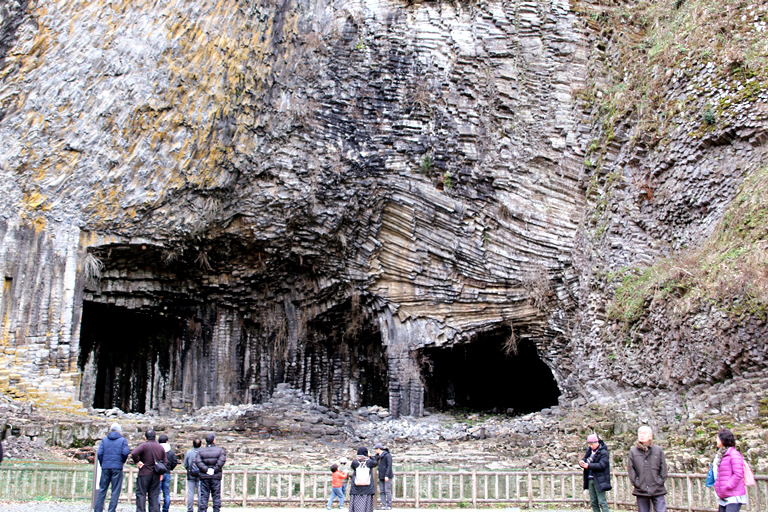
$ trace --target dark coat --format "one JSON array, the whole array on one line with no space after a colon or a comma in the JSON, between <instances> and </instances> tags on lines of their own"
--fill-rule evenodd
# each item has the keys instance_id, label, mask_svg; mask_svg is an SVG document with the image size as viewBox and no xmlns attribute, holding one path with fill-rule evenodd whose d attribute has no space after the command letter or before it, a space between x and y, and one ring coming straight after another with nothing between
<instances>
[{"instance_id":1,"label":"dark coat","mask_svg":"<svg viewBox=\"0 0 768 512\"><path fill-rule=\"evenodd\" d=\"M154 473L155 461L160 461L167 465L166 453L164 449L157 441L153 440L154 441L147 441L139 445L130 453L134 463L138 463L140 460L144 464L138 473L138 476L146 476Z\"/></svg>"},{"instance_id":2,"label":"dark coat","mask_svg":"<svg viewBox=\"0 0 768 512\"><path fill-rule=\"evenodd\" d=\"M663 450L657 445L651 444L650 448L646 450L636 445L631 448L629 453L628 468L629 479L634 487L633 494L637 496L655 497L666 494L665 481L667 477L667 467Z\"/></svg>"},{"instance_id":3,"label":"dark coat","mask_svg":"<svg viewBox=\"0 0 768 512\"><path fill-rule=\"evenodd\" d=\"M353 473L351 477L350 495L374 495L376 486L375 484L376 476L373 469L377 466L377 461L373 458L361 458L358 456L350 465L352 470L356 470L361 464L365 464L369 468L371 468L371 481L369 486L359 486L355 485L354 480L355 474Z\"/></svg>"},{"instance_id":4,"label":"dark coat","mask_svg":"<svg viewBox=\"0 0 768 512\"><path fill-rule=\"evenodd\" d=\"M119 432L111 431L106 438L103 439L99 446L97 453L97 457L103 469L122 469L130 451L127 441Z\"/></svg>"},{"instance_id":5,"label":"dark coat","mask_svg":"<svg viewBox=\"0 0 768 512\"><path fill-rule=\"evenodd\" d=\"M589 471L591 470L594 478L597 490L601 492L611 490L609 453L604 442L600 439L599 445L588 467L583 470L583 488L588 490ZM591 454L591 448L587 448L585 456L583 460L586 460Z\"/></svg>"},{"instance_id":6,"label":"dark coat","mask_svg":"<svg viewBox=\"0 0 768 512\"><path fill-rule=\"evenodd\" d=\"M226 462L226 456L224 450L214 444L208 444L205 448L201 448L195 458L195 463L199 469L199 478L202 480L222 480L222 469ZM214 468L214 475L206 474L209 468Z\"/></svg>"},{"instance_id":7,"label":"dark coat","mask_svg":"<svg viewBox=\"0 0 768 512\"><path fill-rule=\"evenodd\" d=\"M388 449L383 449L381 454L377 456L378 468L379 479L383 480L386 478L393 479L392 462L392 457Z\"/></svg>"}]
</instances>

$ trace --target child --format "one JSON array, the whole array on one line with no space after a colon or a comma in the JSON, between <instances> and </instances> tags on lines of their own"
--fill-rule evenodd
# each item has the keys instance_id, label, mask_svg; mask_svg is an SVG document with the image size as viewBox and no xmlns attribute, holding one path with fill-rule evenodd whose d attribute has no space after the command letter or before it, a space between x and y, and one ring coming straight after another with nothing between
<instances>
[{"instance_id":1,"label":"child","mask_svg":"<svg viewBox=\"0 0 768 512\"><path fill-rule=\"evenodd\" d=\"M330 468L332 475L332 491L327 504L327 510L330 510L335 496L339 501L339 510L343 509L344 499L344 494L342 488L342 484L347 477L347 473L340 471L337 464L332 464Z\"/></svg>"}]
</instances>

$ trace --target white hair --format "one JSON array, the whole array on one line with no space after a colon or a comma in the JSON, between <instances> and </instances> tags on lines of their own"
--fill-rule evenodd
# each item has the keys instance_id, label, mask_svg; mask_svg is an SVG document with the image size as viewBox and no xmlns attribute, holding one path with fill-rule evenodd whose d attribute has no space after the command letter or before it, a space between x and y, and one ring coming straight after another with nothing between
<instances>
[{"instance_id":1,"label":"white hair","mask_svg":"<svg viewBox=\"0 0 768 512\"><path fill-rule=\"evenodd\" d=\"M650 426L644 425L645 426L641 426L638 430L638 434L639 434L644 431L649 433L652 435L653 432Z\"/></svg>"}]
</instances>

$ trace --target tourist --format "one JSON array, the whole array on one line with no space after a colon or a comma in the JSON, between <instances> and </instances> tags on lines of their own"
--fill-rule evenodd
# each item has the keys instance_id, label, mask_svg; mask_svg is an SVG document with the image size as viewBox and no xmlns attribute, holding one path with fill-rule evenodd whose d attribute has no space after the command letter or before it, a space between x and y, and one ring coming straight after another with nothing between
<instances>
[{"instance_id":1,"label":"tourist","mask_svg":"<svg viewBox=\"0 0 768 512\"><path fill-rule=\"evenodd\" d=\"M355 458L351 463L351 467L354 472L351 480L349 512L372 512L374 508L375 483L372 474L372 469L377 466L376 459L368 457L368 451L366 447L360 447Z\"/></svg>"},{"instance_id":2,"label":"tourist","mask_svg":"<svg viewBox=\"0 0 768 512\"><path fill-rule=\"evenodd\" d=\"M187 512L193 512L194 502L195 496L199 489L199 469L195 462L197 456L200 450L201 444L201 439L196 437L193 441L193 448L186 452L183 462L183 465L186 470L187 474L186 486L187 490L187 496L186 500L187 506Z\"/></svg>"},{"instance_id":3,"label":"tourist","mask_svg":"<svg viewBox=\"0 0 768 512\"><path fill-rule=\"evenodd\" d=\"M729 429L722 429L717 433L716 442L718 450L713 463L715 482L714 488L718 498L719 512L739 512L742 505L747 503L746 485L744 479L744 459L735 446L735 437Z\"/></svg>"},{"instance_id":4,"label":"tourist","mask_svg":"<svg viewBox=\"0 0 768 512\"><path fill-rule=\"evenodd\" d=\"M222 469L226 461L226 456L223 449L215 445L215 433L209 433L206 437L206 447L200 450L195 459L195 464L199 467L200 488L198 502L198 508L199 512L206 512L208 504L209 495L213 503L213 512L219 512L221 507L221 491Z\"/></svg>"},{"instance_id":5,"label":"tourist","mask_svg":"<svg viewBox=\"0 0 768 512\"><path fill-rule=\"evenodd\" d=\"M346 457L341 457L338 463L339 467L340 470L348 474L349 476L349 472L347 471L348 467L347 465L349 461ZM342 481L342 494L346 497L347 478Z\"/></svg>"},{"instance_id":6,"label":"tourist","mask_svg":"<svg viewBox=\"0 0 768 512\"><path fill-rule=\"evenodd\" d=\"M123 466L130 452L127 441L122 435L122 427L117 423L113 423L107 436L100 443L97 453L97 458L102 469L97 497L95 503L94 512L102 512L107 491L111 485L112 490L109 504L108 512L115 512L121 491L123 478Z\"/></svg>"},{"instance_id":7,"label":"tourist","mask_svg":"<svg viewBox=\"0 0 768 512\"><path fill-rule=\"evenodd\" d=\"M634 487L633 492L637 499L638 512L650 512L652 505L655 512L666 512L666 503L665 496L667 492L665 485L667 470L664 453L661 447L653 443L653 436L652 429L648 426L643 426L638 429L638 440L630 450L628 464L628 473L630 481Z\"/></svg>"},{"instance_id":8,"label":"tourist","mask_svg":"<svg viewBox=\"0 0 768 512\"><path fill-rule=\"evenodd\" d=\"M331 509L335 497L339 499L339 509L342 510L344 502L343 482L347 477L347 473L340 470L337 464L333 464L329 467L332 474L332 490L327 505L327 510Z\"/></svg>"},{"instance_id":9,"label":"tourist","mask_svg":"<svg viewBox=\"0 0 768 512\"><path fill-rule=\"evenodd\" d=\"M610 479L609 454L606 446L603 441L598 439L597 435L593 433L588 436L587 441L588 447L584 458L579 461L579 465L583 470L584 489L589 491L590 498L590 502L593 512L609 512L606 496L606 492L611 489Z\"/></svg>"},{"instance_id":10,"label":"tourist","mask_svg":"<svg viewBox=\"0 0 768 512\"><path fill-rule=\"evenodd\" d=\"M163 501L158 503L162 506L162 512L169 512L170 504L170 491L171 471L178 465L178 460L168 441L169 439L165 433L159 436L158 441L165 451L167 459L167 466L168 472L162 475L161 482L161 488L162 496L158 496L158 499Z\"/></svg>"},{"instance_id":11,"label":"tourist","mask_svg":"<svg viewBox=\"0 0 768 512\"><path fill-rule=\"evenodd\" d=\"M374 447L377 454L376 458L378 466L379 486L379 490L382 510L390 510L392 503L392 481L393 477L392 464L392 458L389 450L380 443L377 443Z\"/></svg>"},{"instance_id":12,"label":"tourist","mask_svg":"<svg viewBox=\"0 0 768 512\"><path fill-rule=\"evenodd\" d=\"M134 462L138 464L139 470L137 479L136 494L136 512L146 512L148 503L149 512L159 512L160 474L155 472L155 463L160 462L165 465L167 465L166 453L162 446L155 440L156 436L154 429L148 429L145 433L146 442L139 445L131 452L131 456Z\"/></svg>"}]
</instances>

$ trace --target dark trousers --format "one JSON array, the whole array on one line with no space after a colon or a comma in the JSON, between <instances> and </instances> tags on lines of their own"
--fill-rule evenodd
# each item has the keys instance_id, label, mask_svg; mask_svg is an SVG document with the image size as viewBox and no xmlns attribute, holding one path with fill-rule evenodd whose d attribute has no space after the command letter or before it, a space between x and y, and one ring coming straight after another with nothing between
<instances>
[{"instance_id":1,"label":"dark trousers","mask_svg":"<svg viewBox=\"0 0 768 512\"><path fill-rule=\"evenodd\" d=\"M107 491L110 486L112 490L111 497L109 503L108 512L115 512L121 491L123 476L123 469L103 469L101 475L98 493L94 508L95 512L102 512Z\"/></svg>"},{"instance_id":2,"label":"dark trousers","mask_svg":"<svg viewBox=\"0 0 768 512\"><path fill-rule=\"evenodd\" d=\"M149 507L149 512L159 512L160 475L152 474L137 477L136 500L136 512L146 512L147 502Z\"/></svg>"},{"instance_id":3,"label":"dark trousers","mask_svg":"<svg viewBox=\"0 0 768 512\"><path fill-rule=\"evenodd\" d=\"M638 510L640 512L651 512L651 506L653 506L654 512L667 512L665 497L665 494L660 496L655 496L651 497L645 496L636 496L637 500Z\"/></svg>"},{"instance_id":4,"label":"dark trousers","mask_svg":"<svg viewBox=\"0 0 768 512\"><path fill-rule=\"evenodd\" d=\"M213 512L219 512L221 507L221 480L217 479L204 479L200 478L200 492L198 502L198 512L207 512L208 500L210 494L213 504Z\"/></svg>"}]
</instances>

